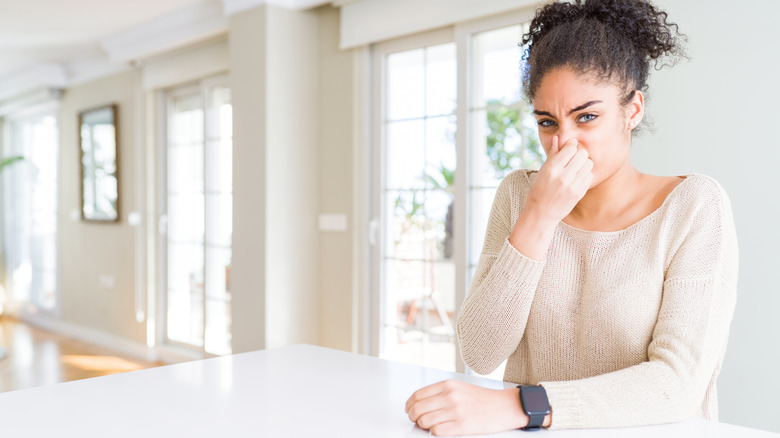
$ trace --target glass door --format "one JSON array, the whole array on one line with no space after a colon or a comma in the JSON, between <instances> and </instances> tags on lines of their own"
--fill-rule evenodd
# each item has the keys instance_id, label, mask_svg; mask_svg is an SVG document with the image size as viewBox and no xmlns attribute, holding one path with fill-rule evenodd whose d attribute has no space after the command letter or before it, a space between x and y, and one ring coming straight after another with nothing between
<instances>
[{"instance_id":1,"label":"glass door","mask_svg":"<svg viewBox=\"0 0 780 438\"><path fill-rule=\"evenodd\" d=\"M453 261L453 219L457 208L454 204L454 183L457 164L455 147L456 67L456 50L454 42L444 42L407 50L378 52L382 64L384 99L381 111L381 189L379 195L381 200L380 279L380 357L449 370L455 370L455 341L454 320L455 298L455 265Z\"/></svg>"},{"instance_id":2,"label":"glass door","mask_svg":"<svg viewBox=\"0 0 780 438\"><path fill-rule=\"evenodd\" d=\"M6 280L11 303L32 306L32 310L56 311L58 304L57 266L58 162L59 149L57 121L53 111L19 118L4 119L5 147L0 157L21 156L25 158L6 168L3 172L4 201L3 214L4 226L3 253L5 260Z\"/></svg>"},{"instance_id":3,"label":"glass door","mask_svg":"<svg viewBox=\"0 0 780 438\"><path fill-rule=\"evenodd\" d=\"M165 297L165 330L167 342L198 349L210 354L227 354L231 352L230 295L230 273L232 250L232 111L230 90L225 79L205 81L195 86L176 89L167 93L167 141L165 149L166 188L164 213L161 217L161 230L166 234L165 257L166 292Z\"/></svg>"}]
</instances>

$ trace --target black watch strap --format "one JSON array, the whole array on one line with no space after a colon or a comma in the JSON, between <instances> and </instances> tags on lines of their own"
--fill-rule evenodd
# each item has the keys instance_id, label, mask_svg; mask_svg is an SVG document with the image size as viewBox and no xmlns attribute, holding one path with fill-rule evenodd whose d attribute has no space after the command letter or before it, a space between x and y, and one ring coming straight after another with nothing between
<instances>
[{"instance_id":1,"label":"black watch strap","mask_svg":"<svg viewBox=\"0 0 780 438\"><path fill-rule=\"evenodd\" d=\"M530 421L526 427L520 429L526 431L531 431L540 430L543 424L545 416L543 413L538 415L529 415Z\"/></svg>"},{"instance_id":2,"label":"black watch strap","mask_svg":"<svg viewBox=\"0 0 780 438\"><path fill-rule=\"evenodd\" d=\"M542 386L536 386L518 385L520 402L524 412L529 418L529 423L520 430L532 431L541 429L546 415L550 413L550 407L546 392Z\"/></svg>"}]
</instances>

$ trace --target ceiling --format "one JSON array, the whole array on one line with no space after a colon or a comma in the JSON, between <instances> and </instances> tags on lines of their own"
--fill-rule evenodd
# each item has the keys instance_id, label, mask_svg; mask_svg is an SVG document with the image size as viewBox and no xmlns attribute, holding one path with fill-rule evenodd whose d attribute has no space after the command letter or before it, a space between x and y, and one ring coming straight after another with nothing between
<instances>
[{"instance_id":1,"label":"ceiling","mask_svg":"<svg viewBox=\"0 0 780 438\"><path fill-rule=\"evenodd\" d=\"M245 9L266 3L293 9L305 9L328 3L340 6L357 0L112 0L0 0L0 83L14 83L43 65L65 71L81 68L85 65L100 63L126 64L127 58L123 59L115 53L107 53L119 44L121 50L129 40L138 40L139 30L153 45L169 25L182 26L186 20L201 21L193 25L203 27L203 20L207 20L212 31L225 30L225 17Z\"/></svg>"},{"instance_id":2,"label":"ceiling","mask_svg":"<svg viewBox=\"0 0 780 438\"><path fill-rule=\"evenodd\" d=\"M0 77L19 72L41 63L63 63L68 61L94 57L101 55L100 40L195 4L214 1L210 0L0 0Z\"/></svg>"}]
</instances>

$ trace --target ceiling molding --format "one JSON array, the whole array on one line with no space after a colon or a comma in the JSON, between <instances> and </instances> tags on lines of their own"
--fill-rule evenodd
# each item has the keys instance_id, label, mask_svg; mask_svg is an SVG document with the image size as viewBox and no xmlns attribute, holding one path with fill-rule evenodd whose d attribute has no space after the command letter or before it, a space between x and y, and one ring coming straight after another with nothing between
<instances>
[{"instance_id":1,"label":"ceiling molding","mask_svg":"<svg viewBox=\"0 0 780 438\"><path fill-rule=\"evenodd\" d=\"M65 68L68 75L68 85L73 86L85 83L111 75L125 71L131 68L131 65L127 63L117 63L111 62L103 56L92 57L92 58L72 60L66 63Z\"/></svg>"},{"instance_id":2,"label":"ceiling molding","mask_svg":"<svg viewBox=\"0 0 780 438\"><path fill-rule=\"evenodd\" d=\"M314 8L331 3L331 1L313 0L286 0L282 2L286 4L289 9L295 9L300 10Z\"/></svg>"},{"instance_id":3,"label":"ceiling molding","mask_svg":"<svg viewBox=\"0 0 780 438\"><path fill-rule=\"evenodd\" d=\"M60 89L65 88L69 83L67 72L62 65L53 63L48 63L44 64L38 64L30 68L13 75L3 77L0 81L0 101L8 100L32 91L43 88Z\"/></svg>"},{"instance_id":4,"label":"ceiling molding","mask_svg":"<svg viewBox=\"0 0 780 438\"><path fill-rule=\"evenodd\" d=\"M224 13L226 16L230 16L240 12L260 6L266 4L266 0L220 0L223 5Z\"/></svg>"},{"instance_id":5,"label":"ceiling molding","mask_svg":"<svg viewBox=\"0 0 780 438\"><path fill-rule=\"evenodd\" d=\"M105 50L110 61L115 63L137 61L227 32L228 28L228 21L219 2L212 2L200 3L178 11L156 20L150 21L140 26L104 39L100 43L101 47Z\"/></svg>"},{"instance_id":6,"label":"ceiling molding","mask_svg":"<svg viewBox=\"0 0 780 438\"><path fill-rule=\"evenodd\" d=\"M540 0L391 0L362 0L342 5L340 16L340 49L348 49L434 29L480 18L536 6Z\"/></svg>"},{"instance_id":7,"label":"ceiling molding","mask_svg":"<svg viewBox=\"0 0 780 438\"><path fill-rule=\"evenodd\" d=\"M309 9L331 3L331 1L315 0L220 0L223 4L225 16L230 16L243 11L264 5L270 5L282 7L289 9L298 10ZM356 1L354 0L343 0L346 1Z\"/></svg>"}]
</instances>

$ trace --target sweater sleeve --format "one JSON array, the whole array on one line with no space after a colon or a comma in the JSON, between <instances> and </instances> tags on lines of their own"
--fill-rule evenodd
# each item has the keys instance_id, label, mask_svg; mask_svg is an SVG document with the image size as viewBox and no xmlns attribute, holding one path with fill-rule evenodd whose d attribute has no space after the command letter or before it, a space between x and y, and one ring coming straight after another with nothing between
<instances>
[{"instance_id":1,"label":"sweater sleeve","mask_svg":"<svg viewBox=\"0 0 780 438\"><path fill-rule=\"evenodd\" d=\"M518 203L520 195L515 189L517 182L508 176L502 182L497 191L489 217L484 246L467 296L457 317L457 332L463 360L472 369L481 374L488 374L497 368L517 347L524 332L533 299L545 262L531 259L518 252L507 240L513 228L512 215L512 202Z\"/></svg>"},{"instance_id":2,"label":"sweater sleeve","mask_svg":"<svg viewBox=\"0 0 780 438\"><path fill-rule=\"evenodd\" d=\"M719 186L715 187L711 196L700 199L690 217L680 219L688 228L683 241L672 258L663 285L661 307L647 352L647 361L618 371L579 380L540 383L547 391L553 414L552 429L633 426L681 421L696 416L706 402L707 390L715 383L724 355L735 304L738 257L736 234L728 198Z\"/></svg>"}]
</instances>

